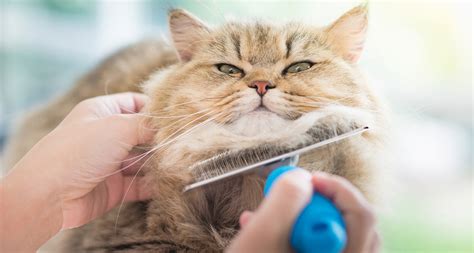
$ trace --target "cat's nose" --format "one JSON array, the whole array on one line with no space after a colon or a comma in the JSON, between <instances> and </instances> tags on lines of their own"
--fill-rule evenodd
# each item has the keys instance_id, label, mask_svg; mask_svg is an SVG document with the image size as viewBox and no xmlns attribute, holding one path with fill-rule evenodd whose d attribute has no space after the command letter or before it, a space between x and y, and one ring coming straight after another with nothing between
<instances>
[{"instance_id":1,"label":"cat's nose","mask_svg":"<svg viewBox=\"0 0 474 253\"><path fill-rule=\"evenodd\" d=\"M267 93L268 89L275 88L275 87L270 81L260 80L256 80L258 81L254 81L248 85L251 88L255 88L258 94L262 97Z\"/></svg>"}]
</instances>

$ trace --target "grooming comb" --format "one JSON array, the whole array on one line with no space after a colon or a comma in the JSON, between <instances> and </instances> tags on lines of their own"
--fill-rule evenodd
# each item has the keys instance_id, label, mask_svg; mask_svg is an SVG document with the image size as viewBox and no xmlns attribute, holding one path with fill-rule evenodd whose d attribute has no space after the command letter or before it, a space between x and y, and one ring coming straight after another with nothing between
<instances>
[{"instance_id":1,"label":"grooming comb","mask_svg":"<svg viewBox=\"0 0 474 253\"><path fill-rule=\"evenodd\" d=\"M306 134L311 137L310 141L294 147L284 147L268 144L255 148L225 152L198 163L190 168L194 173L196 179L194 183L188 185L184 188L185 192L221 181L251 173L256 173L260 176L267 178L264 187L264 195L266 196L280 176L290 171L300 169L295 167L298 162L300 154L361 134L369 129L369 127L362 127L345 133L337 134L323 140L319 139L321 132L307 132ZM346 228L342 215L331 201L317 192L313 192L312 198L298 216L293 226L289 240L291 246L297 253L314 253L318 252L333 253L340 253L344 248L347 241ZM328 136L327 133L322 135Z\"/></svg>"},{"instance_id":2,"label":"grooming comb","mask_svg":"<svg viewBox=\"0 0 474 253\"><path fill-rule=\"evenodd\" d=\"M276 168L287 165L295 166L298 162L300 154L340 141L353 136L359 135L368 130L370 128L366 126L351 131L333 136L323 140L315 137L315 133L309 132L308 135L312 136L311 140L305 143L292 147L285 147L272 144L265 144L258 147L234 151L230 151L224 152L210 158L197 163L189 169L194 175L194 182L186 186L183 191L184 192L237 176L240 176L251 173L255 173L265 178Z\"/></svg>"}]
</instances>

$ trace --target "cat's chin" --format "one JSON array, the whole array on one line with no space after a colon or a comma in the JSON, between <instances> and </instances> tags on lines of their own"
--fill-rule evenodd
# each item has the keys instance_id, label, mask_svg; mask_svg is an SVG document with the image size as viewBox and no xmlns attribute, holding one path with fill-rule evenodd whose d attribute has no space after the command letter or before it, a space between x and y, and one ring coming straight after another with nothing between
<instances>
[{"instance_id":1,"label":"cat's chin","mask_svg":"<svg viewBox=\"0 0 474 253\"><path fill-rule=\"evenodd\" d=\"M231 123L226 126L227 130L237 135L246 136L244 137L260 136L282 131L283 129L288 128L291 124L293 120L286 119L271 111L263 107L259 107L252 111L242 115Z\"/></svg>"},{"instance_id":2,"label":"cat's chin","mask_svg":"<svg viewBox=\"0 0 474 253\"><path fill-rule=\"evenodd\" d=\"M260 106L254 110L247 113L243 115L237 120L234 123L238 121L243 119L243 121L252 120L265 122L266 121L270 121L282 119L287 120L289 120L281 116L276 113L269 110L265 107Z\"/></svg>"}]
</instances>

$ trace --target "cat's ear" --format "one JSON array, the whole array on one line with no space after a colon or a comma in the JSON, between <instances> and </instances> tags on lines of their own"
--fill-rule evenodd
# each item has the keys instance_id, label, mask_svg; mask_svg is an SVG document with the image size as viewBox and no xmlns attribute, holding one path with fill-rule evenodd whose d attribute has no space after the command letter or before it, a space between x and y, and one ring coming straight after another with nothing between
<instances>
[{"instance_id":1,"label":"cat's ear","mask_svg":"<svg viewBox=\"0 0 474 253\"><path fill-rule=\"evenodd\" d=\"M192 15L184 10L180 9L174 9L169 12L169 27L172 38L174 42L174 46L178 52L180 59L185 62L191 60L193 55L194 50L197 43L205 39L206 35L209 35L209 30L205 24L197 18Z\"/></svg>"},{"instance_id":2,"label":"cat's ear","mask_svg":"<svg viewBox=\"0 0 474 253\"><path fill-rule=\"evenodd\" d=\"M368 17L368 9L367 4L363 4L352 9L347 12L337 20L327 27L325 30L329 44L334 51L342 56L347 61L353 63L357 62L362 52L366 38L368 22L367 15Z\"/></svg>"}]
</instances>

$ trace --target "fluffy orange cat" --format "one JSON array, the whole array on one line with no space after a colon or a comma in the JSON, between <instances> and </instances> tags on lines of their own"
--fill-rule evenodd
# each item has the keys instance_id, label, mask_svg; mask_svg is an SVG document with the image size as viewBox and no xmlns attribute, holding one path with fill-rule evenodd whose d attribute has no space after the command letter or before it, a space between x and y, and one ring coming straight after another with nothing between
<instances>
[{"instance_id":1,"label":"fluffy orange cat","mask_svg":"<svg viewBox=\"0 0 474 253\"><path fill-rule=\"evenodd\" d=\"M250 175L221 184L216 184L194 193L182 194L182 188L194 177L190 167L197 162L223 151L258 147L265 144L292 145L304 142L308 136L308 130L313 129L314 139L368 125L372 129L363 135L315 151L302 157L299 166L311 170L323 170L346 177L370 197L379 150L383 147L385 113L378 99L359 71L356 63L362 52L367 30L367 10L364 5L351 10L330 25L322 27L297 23L278 25L260 22L234 22L211 28L184 10L172 10L169 15L169 26L175 48L158 41L145 41L122 50L107 60L86 76L65 96L29 116L13 138L8 151L9 163L13 164L40 138L53 128L76 103L88 97L101 95L106 87L111 92L143 90L151 99L145 110L151 127L158 130L143 170L154 197L146 202L129 203L102 218L72 232L61 243L66 252L129 252L223 251L238 230L238 218L243 210L256 208L262 197L262 180Z\"/></svg>"}]
</instances>

